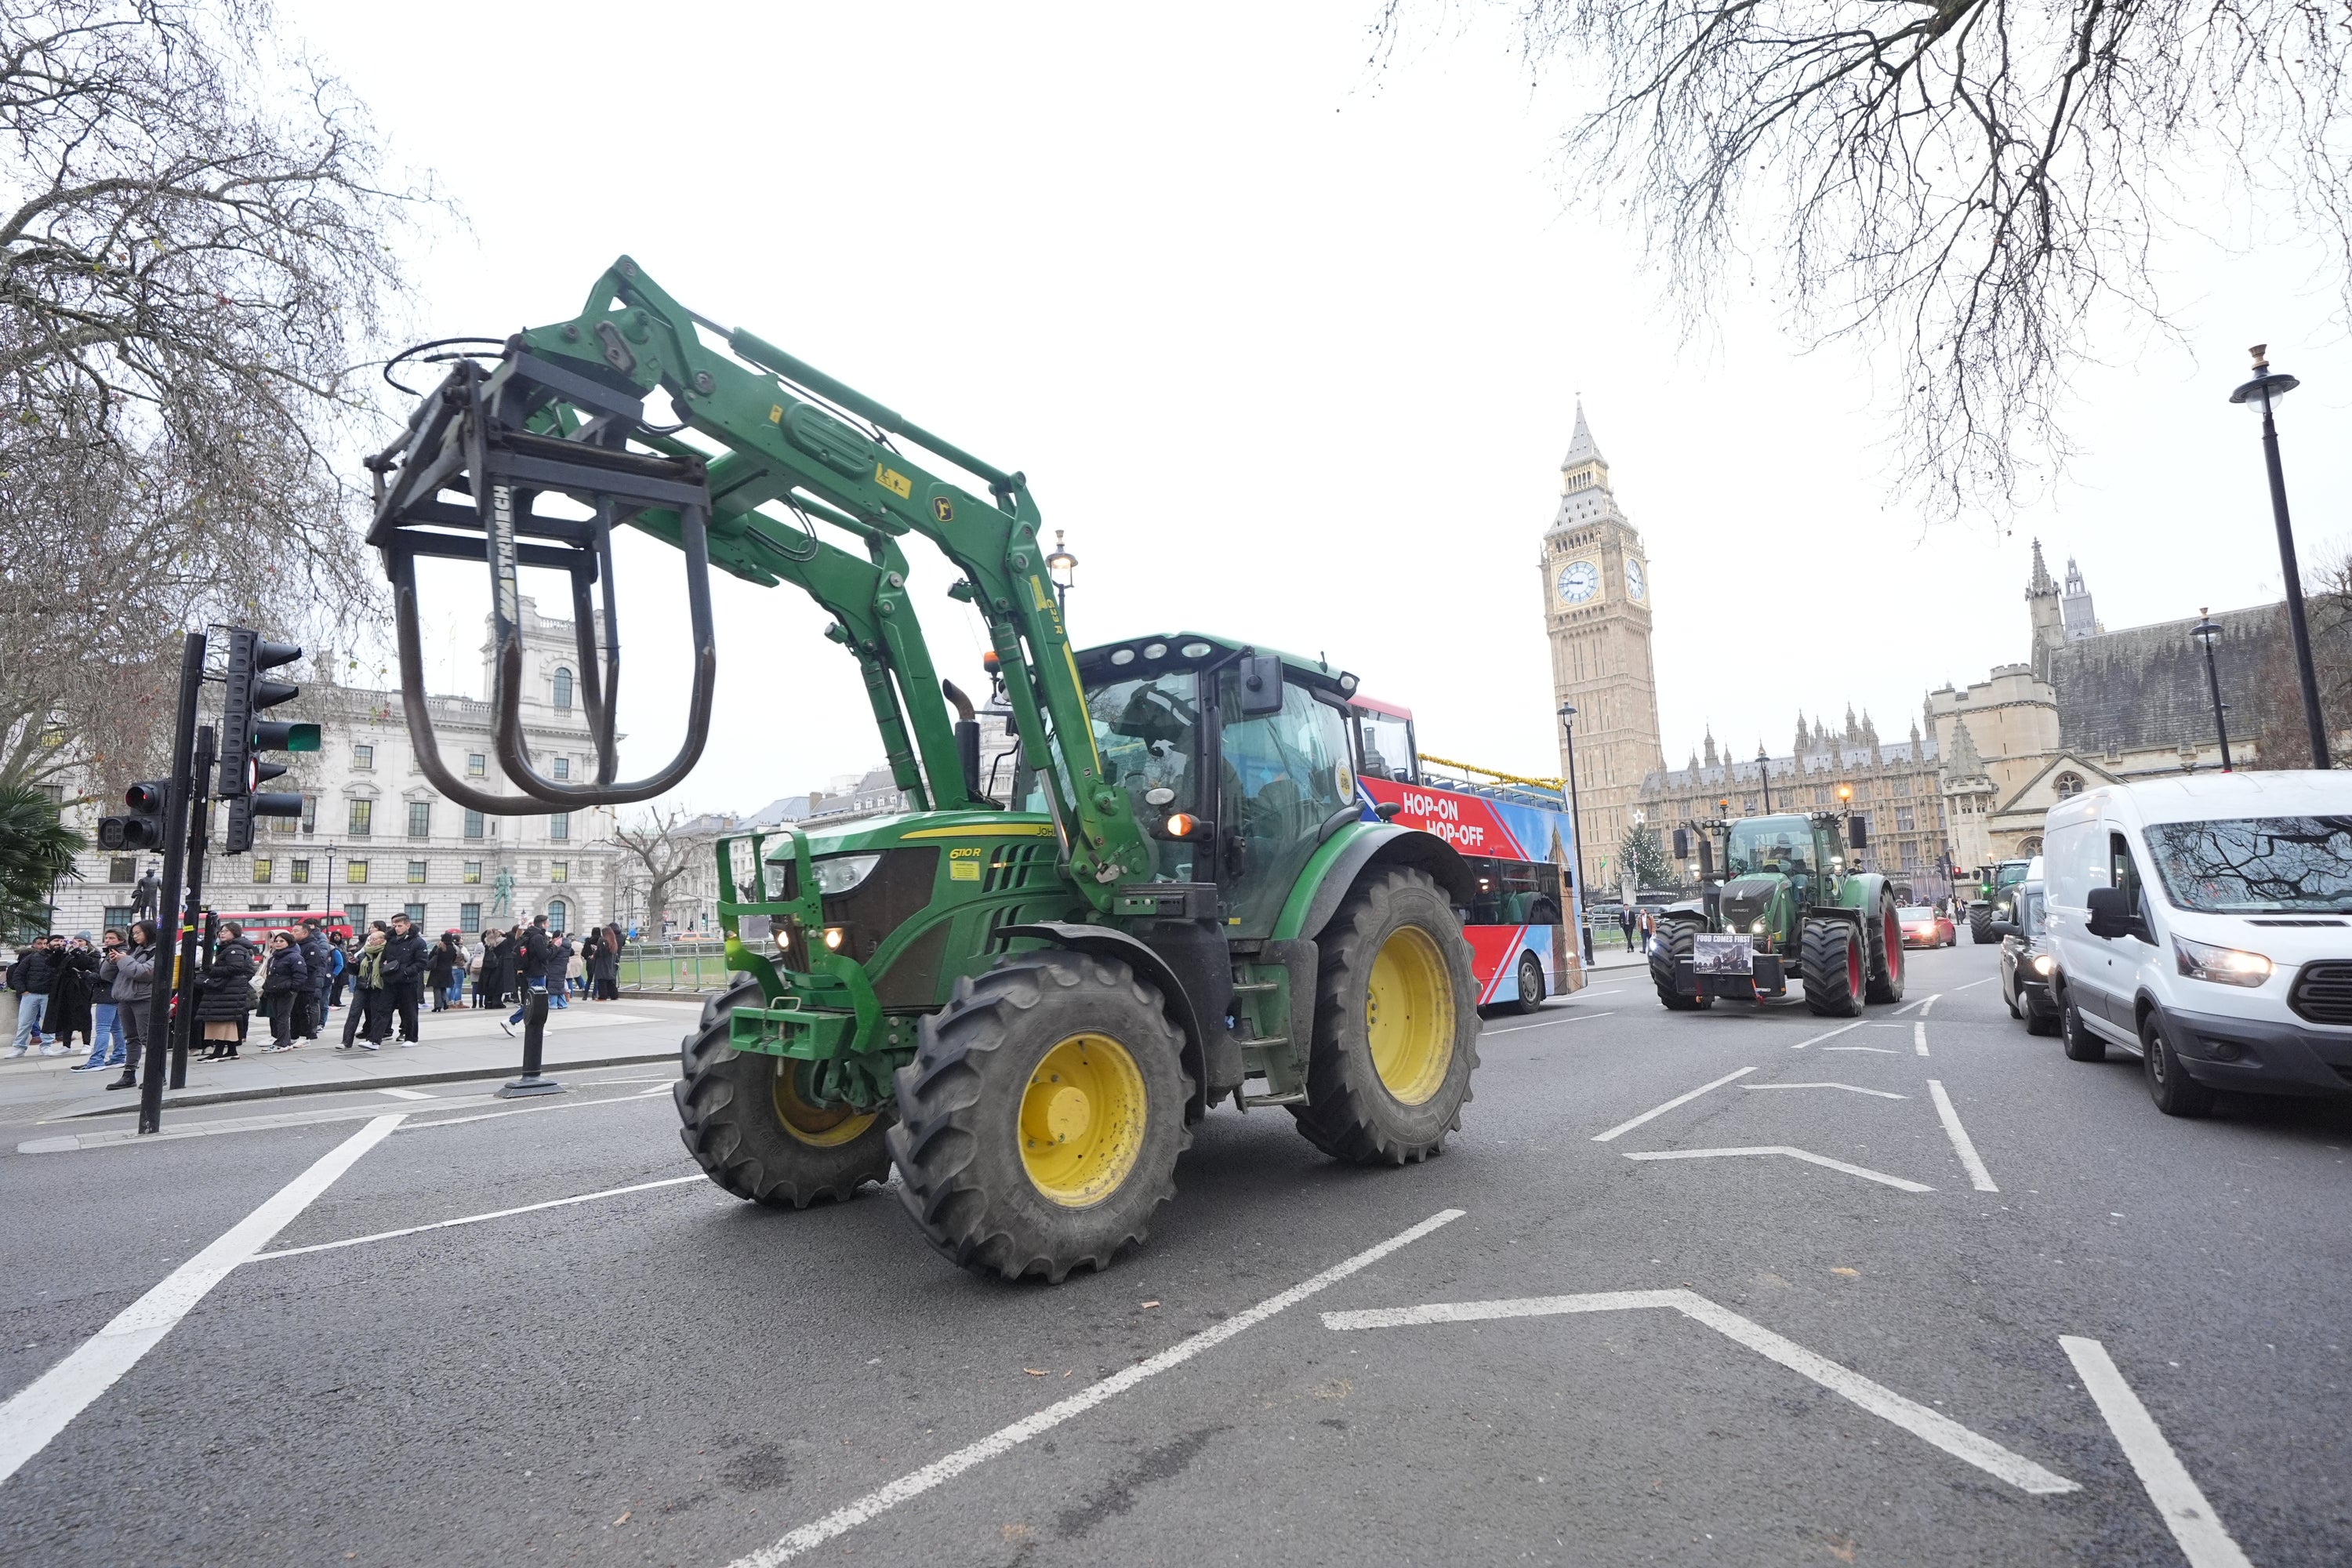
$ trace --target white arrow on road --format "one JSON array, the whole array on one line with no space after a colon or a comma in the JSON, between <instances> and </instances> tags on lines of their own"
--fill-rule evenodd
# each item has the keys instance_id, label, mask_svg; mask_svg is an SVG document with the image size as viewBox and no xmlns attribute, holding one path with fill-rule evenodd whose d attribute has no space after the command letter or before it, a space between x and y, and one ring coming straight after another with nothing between
<instances>
[{"instance_id":1,"label":"white arrow on road","mask_svg":"<svg viewBox=\"0 0 2352 1568\"><path fill-rule=\"evenodd\" d=\"M1659 1161L1755 1156L1785 1156L1913 1193L1934 1192L1934 1187L1790 1146L1777 1145L1659 1152L1626 1152L1624 1158L1640 1161Z\"/></svg>"},{"instance_id":2,"label":"white arrow on road","mask_svg":"<svg viewBox=\"0 0 2352 1568\"><path fill-rule=\"evenodd\" d=\"M2079 1491L2081 1487L1956 1422L1688 1289L1657 1289L1452 1303L1322 1313L1327 1329L1345 1331L1660 1308L1675 1310L2009 1484L2031 1494L2052 1495Z\"/></svg>"}]
</instances>

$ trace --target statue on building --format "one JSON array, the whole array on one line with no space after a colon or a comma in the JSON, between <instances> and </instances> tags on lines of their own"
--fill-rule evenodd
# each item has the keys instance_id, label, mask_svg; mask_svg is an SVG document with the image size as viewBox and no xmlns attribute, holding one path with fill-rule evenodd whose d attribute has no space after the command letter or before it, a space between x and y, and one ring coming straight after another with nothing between
<instances>
[{"instance_id":1,"label":"statue on building","mask_svg":"<svg viewBox=\"0 0 2352 1568\"><path fill-rule=\"evenodd\" d=\"M514 879L510 868L500 867L494 880L491 910L493 913L506 913L511 909Z\"/></svg>"},{"instance_id":2,"label":"statue on building","mask_svg":"<svg viewBox=\"0 0 2352 1568\"><path fill-rule=\"evenodd\" d=\"M139 879L133 890L131 907L135 918L152 920L157 917L160 894L160 880L153 868L150 867Z\"/></svg>"}]
</instances>

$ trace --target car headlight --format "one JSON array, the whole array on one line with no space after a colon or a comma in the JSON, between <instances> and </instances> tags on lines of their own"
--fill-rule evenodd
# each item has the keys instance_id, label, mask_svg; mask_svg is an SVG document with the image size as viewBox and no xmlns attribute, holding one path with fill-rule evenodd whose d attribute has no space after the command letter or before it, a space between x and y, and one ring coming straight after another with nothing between
<instances>
[{"instance_id":1,"label":"car headlight","mask_svg":"<svg viewBox=\"0 0 2352 1568\"><path fill-rule=\"evenodd\" d=\"M2274 967L2266 956L2254 952L2198 942L2176 936L2174 942L2179 973L2184 976L2221 984L2250 987L2260 986L2269 979Z\"/></svg>"},{"instance_id":2,"label":"car headlight","mask_svg":"<svg viewBox=\"0 0 2352 1568\"><path fill-rule=\"evenodd\" d=\"M881 857L878 853L825 856L813 861L814 875L822 895L839 895L852 890L865 880L880 862Z\"/></svg>"}]
</instances>

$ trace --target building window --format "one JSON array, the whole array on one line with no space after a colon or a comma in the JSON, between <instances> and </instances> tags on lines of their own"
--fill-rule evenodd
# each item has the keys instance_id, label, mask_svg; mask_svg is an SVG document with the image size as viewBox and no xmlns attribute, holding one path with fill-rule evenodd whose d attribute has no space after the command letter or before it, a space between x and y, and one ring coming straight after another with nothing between
<instances>
[{"instance_id":1,"label":"building window","mask_svg":"<svg viewBox=\"0 0 2352 1568\"><path fill-rule=\"evenodd\" d=\"M409 860L407 864L407 881L411 884L423 884L428 880L429 863L425 860Z\"/></svg>"},{"instance_id":2,"label":"building window","mask_svg":"<svg viewBox=\"0 0 2352 1568\"><path fill-rule=\"evenodd\" d=\"M355 837L366 837L371 835L373 802L366 800L353 800L349 803L349 835Z\"/></svg>"},{"instance_id":3,"label":"building window","mask_svg":"<svg viewBox=\"0 0 2352 1568\"><path fill-rule=\"evenodd\" d=\"M550 934L559 936L564 933L567 912L565 901L562 900L553 900L547 906L548 928Z\"/></svg>"},{"instance_id":4,"label":"building window","mask_svg":"<svg viewBox=\"0 0 2352 1568\"><path fill-rule=\"evenodd\" d=\"M482 862L478 860L469 860L463 862L461 881L466 884L478 885L482 881Z\"/></svg>"},{"instance_id":5,"label":"building window","mask_svg":"<svg viewBox=\"0 0 2352 1568\"><path fill-rule=\"evenodd\" d=\"M570 813L553 814L549 817L548 835L551 841L562 842L568 841L570 835Z\"/></svg>"},{"instance_id":6,"label":"building window","mask_svg":"<svg viewBox=\"0 0 2352 1568\"><path fill-rule=\"evenodd\" d=\"M458 923L461 932L471 935L478 933L481 928L481 905L477 902L460 904Z\"/></svg>"},{"instance_id":7,"label":"building window","mask_svg":"<svg viewBox=\"0 0 2352 1568\"><path fill-rule=\"evenodd\" d=\"M303 801L303 810L300 821L300 832L305 835L310 835L316 832L318 801L316 795L305 795ZM272 819L274 826L283 826L289 819Z\"/></svg>"},{"instance_id":8,"label":"building window","mask_svg":"<svg viewBox=\"0 0 2352 1568\"><path fill-rule=\"evenodd\" d=\"M552 777L556 780L568 780L570 776L571 759L567 756L558 756L552 759Z\"/></svg>"},{"instance_id":9,"label":"building window","mask_svg":"<svg viewBox=\"0 0 2352 1568\"><path fill-rule=\"evenodd\" d=\"M346 921L355 934L363 942L367 930L368 906L365 902L348 903L344 911Z\"/></svg>"},{"instance_id":10,"label":"building window","mask_svg":"<svg viewBox=\"0 0 2352 1568\"><path fill-rule=\"evenodd\" d=\"M408 802L407 817L407 837L414 838L430 837L430 803L425 801Z\"/></svg>"},{"instance_id":11,"label":"building window","mask_svg":"<svg viewBox=\"0 0 2352 1568\"><path fill-rule=\"evenodd\" d=\"M115 857L109 861L109 882L128 884L136 881L136 857Z\"/></svg>"},{"instance_id":12,"label":"building window","mask_svg":"<svg viewBox=\"0 0 2352 1568\"><path fill-rule=\"evenodd\" d=\"M274 908L273 903L263 901L256 901L251 906L253 912L268 912Z\"/></svg>"},{"instance_id":13,"label":"building window","mask_svg":"<svg viewBox=\"0 0 2352 1568\"><path fill-rule=\"evenodd\" d=\"M271 858L265 857L256 857L252 863L252 880L257 884L267 884L272 880L273 864Z\"/></svg>"},{"instance_id":14,"label":"building window","mask_svg":"<svg viewBox=\"0 0 2352 1568\"><path fill-rule=\"evenodd\" d=\"M298 858L289 861L289 881L296 884L307 884L310 880L310 860L306 858Z\"/></svg>"},{"instance_id":15,"label":"building window","mask_svg":"<svg viewBox=\"0 0 2352 1568\"><path fill-rule=\"evenodd\" d=\"M2028 837L2022 840L2019 847L2020 856L2028 857L2042 855L2043 847L2042 836L2037 835Z\"/></svg>"},{"instance_id":16,"label":"building window","mask_svg":"<svg viewBox=\"0 0 2352 1568\"><path fill-rule=\"evenodd\" d=\"M573 677L572 671L567 668L559 667L554 673L553 683L553 707L559 711L569 711L572 705Z\"/></svg>"},{"instance_id":17,"label":"building window","mask_svg":"<svg viewBox=\"0 0 2352 1568\"><path fill-rule=\"evenodd\" d=\"M106 906L103 911L102 931L110 930L127 932L130 925L136 917L132 907L128 905Z\"/></svg>"},{"instance_id":18,"label":"building window","mask_svg":"<svg viewBox=\"0 0 2352 1568\"><path fill-rule=\"evenodd\" d=\"M1743 796L1743 816L1752 816L1758 814L1758 797L1754 795L1748 795Z\"/></svg>"},{"instance_id":19,"label":"building window","mask_svg":"<svg viewBox=\"0 0 2352 1568\"><path fill-rule=\"evenodd\" d=\"M374 746L371 743L354 743L352 747L352 767L358 771L372 771L374 766Z\"/></svg>"},{"instance_id":20,"label":"building window","mask_svg":"<svg viewBox=\"0 0 2352 1568\"><path fill-rule=\"evenodd\" d=\"M464 826L464 837L470 840L479 840L485 837L485 816L481 811L467 809L465 814Z\"/></svg>"},{"instance_id":21,"label":"building window","mask_svg":"<svg viewBox=\"0 0 2352 1568\"><path fill-rule=\"evenodd\" d=\"M568 861L552 861L550 868L550 881L556 883L563 883L568 881Z\"/></svg>"},{"instance_id":22,"label":"building window","mask_svg":"<svg viewBox=\"0 0 2352 1568\"><path fill-rule=\"evenodd\" d=\"M2081 774L2069 771L2059 773L2054 782L2055 792L2060 798L2071 797L2081 793L2085 785Z\"/></svg>"},{"instance_id":23,"label":"building window","mask_svg":"<svg viewBox=\"0 0 2352 1568\"><path fill-rule=\"evenodd\" d=\"M404 911L407 916L413 927L421 932L425 920L426 907L424 903L408 903L404 906Z\"/></svg>"},{"instance_id":24,"label":"building window","mask_svg":"<svg viewBox=\"0 0 2352 1568\"><path fill-rule=\"evenodd\" d=\"M485 777L487 773L487 756L481 753L468 753L467 761L467 773L468 777Z\"/></svg>"},{"instance_id":25,"label":"building window","mask_svg":"<svg viewBox=\"0 0 2352 1568\"><path fill-rule=\"evenodd\" d=\"M1913 811L1910 806L1898 806L1895 811L1895 828L1897 832L1908 832L1914 830Z\"/></svg>"},{"instance_id":26,"label":"building window","mask_svg":"<svg viewBox=\"0 0 2352 1568\"><path fill-rule=\"evenodd\" d=\"M369 862L363 859L353 859L348 863L346 879L352 884L365 884L368 880Z\"/></svg>"}]
</instances>

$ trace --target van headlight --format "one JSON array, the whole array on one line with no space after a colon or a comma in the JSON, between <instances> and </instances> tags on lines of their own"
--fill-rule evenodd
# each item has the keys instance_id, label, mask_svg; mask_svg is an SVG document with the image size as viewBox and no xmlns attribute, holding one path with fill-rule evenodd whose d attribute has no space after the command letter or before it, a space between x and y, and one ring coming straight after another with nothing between
<instances>
[{"instance_id":1,"label":"van headlight","mask_svg":"<svg viewBox=\"0 0 2352 1568\"><path fill-rule=\"evenodd\" d=\"M2193 942L2175 935L2174 942L2179 973L2183 976L2225 984L2251 987L2261 986L2271 977L2274 967L2270 960L2260 953Z\"/></svg>"},{"instance_id":2,"label":"van headlight","mask_svg":"<svg viewBox=\"0 0 2352 1568\"><path fill-rule=\"evenodd\" d=\"M2027 966L2031 972L2038 975L2047 976L2053 966L2052 957L2046 953L2034 955L2027 961Z\"/></svg>"}]
</instances>

